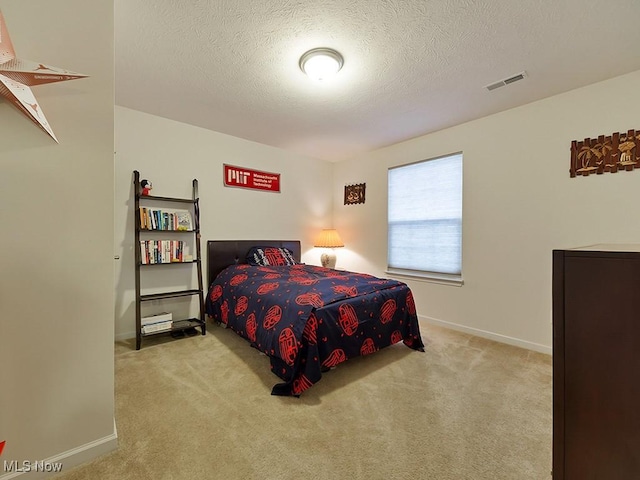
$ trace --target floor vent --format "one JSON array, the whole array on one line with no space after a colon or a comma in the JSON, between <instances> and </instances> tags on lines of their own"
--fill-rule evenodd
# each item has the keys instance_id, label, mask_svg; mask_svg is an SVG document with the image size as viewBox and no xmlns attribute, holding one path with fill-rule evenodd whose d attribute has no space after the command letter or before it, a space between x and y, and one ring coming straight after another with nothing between
<instances>
[{"instance_id":1,"label":"floor vent","mask_svg":"<svg viewBox=\"0 0 640 480\"><path fill-rule=\"evenodd\" d=\"M489 92L496 89L507 85L523 79L526 77L526 72L524 71L510 77L491 84L485 87Z\"/></svg>"}]
</instances>

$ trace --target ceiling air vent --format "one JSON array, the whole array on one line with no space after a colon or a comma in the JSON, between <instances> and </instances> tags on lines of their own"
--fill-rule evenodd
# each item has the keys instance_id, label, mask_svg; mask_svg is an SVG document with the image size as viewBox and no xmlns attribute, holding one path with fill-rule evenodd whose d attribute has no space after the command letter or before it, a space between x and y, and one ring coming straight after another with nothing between
<instances>
[{"instance_id":1,"label":"ceiling air vent","mask_svg":"<svg viewBox=\"0 0 640 480\"><path fill-rule=\"evenodd\" d=\"M510 77L491 84L484 87L489 91L491 91L504 86L515 82L524 79L526 76L526 72L524 71Z\"/></svg>"}]
</instances>

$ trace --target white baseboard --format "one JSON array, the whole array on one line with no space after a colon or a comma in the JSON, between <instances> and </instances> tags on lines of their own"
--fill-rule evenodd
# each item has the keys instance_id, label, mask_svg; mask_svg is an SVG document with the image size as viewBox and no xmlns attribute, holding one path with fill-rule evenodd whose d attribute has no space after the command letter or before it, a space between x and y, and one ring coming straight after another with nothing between
<instances>
[{"instance_id":1,"label":"white baseboard","mask_svg":"<svg viewBox=\"0 0 640 480\"><path fill-rule=\"evenodd\" d=\"M429 323L476 336L507 344L550 355L552 354L552 347L494 333L441 320L430 317L419 315L419 320Z\"/></svg>"},{"instance_id":2,"label":"white baseboard","mask_svg":"<svg viewBox=\"0 0 640 480\"><path fill-rule=\"evenodd\" d=\"M50 471L37 471L35 461L32 460L32 470L28 472L10 472L0 476L0 480L7 480L20 478L20 480L37 480L50 478L58 474L66 472L75 467L117 449L117 431L114 418L114 430L112 434L80 446L43 460L37 460L38 464L47 465L62 465L62 469L56 472ZM0 465L5 465L9 461L3 458L3 464Z\"/></svg>"}]
</instances>

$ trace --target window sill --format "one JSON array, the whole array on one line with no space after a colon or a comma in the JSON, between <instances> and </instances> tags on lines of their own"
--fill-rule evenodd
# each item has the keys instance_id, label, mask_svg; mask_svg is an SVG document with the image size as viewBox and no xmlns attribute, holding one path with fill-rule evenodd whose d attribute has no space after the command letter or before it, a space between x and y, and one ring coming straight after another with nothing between
<instances>
[{"instance_id":1,"label":"window sill","mask_svg":"<svg viewBox=\"0 0 640 480\"><path fill-rule=\"evenodd\" d=\"M457 275L440 274L427 272L410 271L391 269L389 269L384 272L393 277L403 278L445 285L461 287L464 283L462 277Z\"/></svg>"}]
</instances>

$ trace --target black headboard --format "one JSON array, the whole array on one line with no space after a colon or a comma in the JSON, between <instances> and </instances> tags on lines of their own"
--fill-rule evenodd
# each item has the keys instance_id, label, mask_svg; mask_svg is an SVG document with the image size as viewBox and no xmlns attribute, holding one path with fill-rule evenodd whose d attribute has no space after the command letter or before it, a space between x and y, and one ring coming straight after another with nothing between
<instances>
[{"instance_id":1,"label":"black headboard","mask_svg":"<svg viewBox=\"0 0 640 480\"><path fill-rule=\"evenodd\" d=\"M246 256L249 250L255 246L282 247L287 248L292 251L293 255L297 262L301 262L301 241L273 240L209 240L207 243L207 283L205 287L205 293L213 281L220 272L229 265L246 263Z\"/></svg>"}]
</instances>

